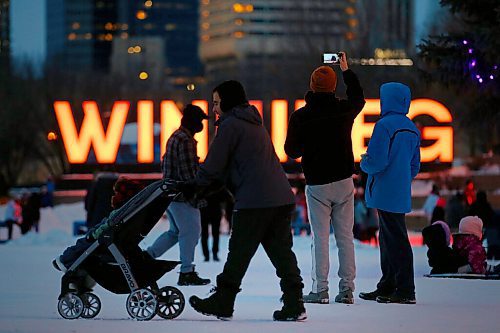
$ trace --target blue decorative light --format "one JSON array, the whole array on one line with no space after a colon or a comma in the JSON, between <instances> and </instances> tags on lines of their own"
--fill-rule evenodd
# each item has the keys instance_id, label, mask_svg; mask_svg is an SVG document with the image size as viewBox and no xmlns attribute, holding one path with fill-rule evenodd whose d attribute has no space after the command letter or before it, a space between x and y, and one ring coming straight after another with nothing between
<instances>
[{"instance_id":1,"label":"blue decorative light","mask_svg":"<svg viewBox=\"0 0 500 333\"><path fill-rule=\"evenodd\" d=\"M463 44L466 45L468 44L468 41L467 40L463 40Z\"/></svg>"}]
</instances>

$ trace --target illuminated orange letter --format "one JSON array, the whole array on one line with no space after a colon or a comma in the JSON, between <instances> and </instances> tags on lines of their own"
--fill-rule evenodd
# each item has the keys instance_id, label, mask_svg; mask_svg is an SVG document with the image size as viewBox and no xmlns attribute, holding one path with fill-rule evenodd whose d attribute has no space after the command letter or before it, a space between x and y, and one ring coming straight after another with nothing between
<instances>
[{"instance_id":1,"label":"illuminated orange letter","mask_svg":"<svg viewBox=\"0 0 500 333\"><path fill-rule=\"evenodd\" d=\"M203 121L203 128L202 132L195 134L195 140L197 140L197 153L200 158L200 162L204 161L208 152L208 121ZM204 100L194 100L191 104L198 106L203 110L205 114L208 114L208 102Z\"/></svg>"},{"instance_id":2,"label":"illuminated orange letter","mask_svg":"<svg viewBox=\"0 0 500 333\"><path fill-rule=\"evenodd\" d=\"M171 100L166 100L161 102L161 136L160 140L161 150L161 156L163 156L165 152L166 148L166 143L168 139L172 134L180 125L182 116L180 111L176 104Z\"/></svg>"},{"instance_id":3,"label":"illuminated orange letter","mask_svg":"<svg viewBox=\"0 0 500 333\"><path fill-rule=\"evenodd\" d=\"M137 119L138 133L137 156L137 161L140 163L152 163L154 160L154 128L153 105L153 101L139 101L137 105Z\"/></svg>"},{"instance_id":4,"label":"illuminated orange letter","mask_svg":"<svg viewBox=\"0 0 500 333\"><path fill-rule=\"evenodd\" d=\"M437 127L425 126L422 131L421 136L423 140L435 140L435 143L430 146L421 148L421 162L432 162L437 159L441 162L453 162L453 129L451 126L441 127ZM427 115L433 118L440 123L452 123L452 117L448 109L442 104L436 101L429 99L416 99L411 102L410 109L408 115L410 119L420 115Z\"/></svg>"},{"instance_id":5,"label":"illuminated orange letter","mask_svg":"<svg viewBox=\"0 0 500 333\"><path fill-rule=\"evenodd\" d=\"M421 136L423 140L435 140L436 142L430 146L426 147L421 147L421 162L432 162L438 158L441 162L452 162L453 158L453 130L451 126L425 126L422 131ZM365 139L371 137L375 123L368 123L364 121L365 116L378 116L380 113L380 99L367 99L365 107L355 120L352 133L353 151L356 163L360 161L360 155L366 151ZM433 118L440 123L449 123L453 120L449 111L445 106L438 102L430 99L416 99L411 102L408 117L412 119L420 115L427 115Z\"/></svg>"},{"instance_id":6,"label":"illuminated orange letter","mask_svg":"<svg viewBox=\"0 0 500 333\"><path fill-rule=\"evenodd\" d=\"M254 106L258 111L262 119L263 119L263 105L262 100L250 100L249 103L250 104Z\"/></svg>"},{"instance_id":7,"label":"illuminated orange letter","mask_svg":"<svg viewBox=\"0 0 500 333\"><path fill-rule=\"evenodd\" d=\"M280 161L281 162L287 162L287 156L284 150L284 146L286 137L286 131L288 124L288 102L285 100L273 100L271 106L271 136L274 147Z\"/></svg>"},{"instance_id":8,"label":"illuminated orange letter","mask_svg":"<svg viewBox=\"0 0 500 333\"><path fill-rule=\"evenodd\" d=\"M366 99L366 103L363 109L359 115L355 119L351 135L352 141L354 158L356 162L360 162L360 155L366 152L365 139L371 137L374 127L374 123L368 123L364 121L365 116L371 115L376 116L380 114L380 103L379 99Z\"/></svg>"},{"instance_id":9,"label":"illuminated orange letter","mask_svg":"<svg viewBox=\"0 0 500 333\"><path fill-rule=\"evenodd\" d=\"M118 101L114 103L106 134L105 135L97 104L93 101L89 101L83 102L84 119L78 135L72 112L69 102L59 101L54 103L54 108L66 151L69 163L86 163L91 146L93 146L97 162L100 163L115 163L116 157L128 112L129 108L129 102L123 101Z\"/></svg>"}]
</instances>

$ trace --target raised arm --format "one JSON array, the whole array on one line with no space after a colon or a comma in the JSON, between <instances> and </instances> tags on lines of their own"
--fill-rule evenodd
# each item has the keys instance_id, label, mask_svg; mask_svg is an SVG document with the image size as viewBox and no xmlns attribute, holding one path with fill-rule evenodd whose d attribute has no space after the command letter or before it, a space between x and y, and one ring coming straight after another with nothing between
<instances>
[{"instance_id":1,"label":"raised arm","mask_svg":"<svg viewBox=\"0 0 500 333\"><path fill-rule=\"evenodd\" d=\"M346 86L347 87L346 92L348 98L347 100L350 105L352 109L354 118L360 113L366 103L364 98L364 94L358 78L356 74L352 70L348 68L347 58L345 52L341 52L340 67L342 71L343 75L343 79Z\"/></svg>"}]
</instances>

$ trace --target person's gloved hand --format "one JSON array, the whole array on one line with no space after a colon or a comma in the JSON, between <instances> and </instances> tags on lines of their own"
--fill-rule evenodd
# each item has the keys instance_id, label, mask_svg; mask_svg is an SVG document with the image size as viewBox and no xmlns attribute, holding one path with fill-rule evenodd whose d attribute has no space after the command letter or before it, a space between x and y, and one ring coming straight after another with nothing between
<instances>
[{"instance_id":1,"label":"person's gloved hand","mask_svg":"<svg viewBox=\"0 0 500 333\"><path fill-rule=\"evenodd\" d=\"M111 227L106 223L103 223L96 228L90 233L89 233L94 240L100 239L98 238Z\"/></svg>"}]
</instances>

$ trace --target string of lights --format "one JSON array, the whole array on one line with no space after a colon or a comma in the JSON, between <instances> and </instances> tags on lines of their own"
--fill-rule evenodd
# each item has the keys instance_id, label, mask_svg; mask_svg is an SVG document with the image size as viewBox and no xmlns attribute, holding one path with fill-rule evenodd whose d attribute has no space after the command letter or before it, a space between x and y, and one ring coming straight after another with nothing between
<instances>
[{"instance_id":1,"label":"string of lights","mask_svg":"<svg viewBox=\"0 0 500 333\"><path fill-rule=\"evenodd\" d=\"M466 51L466 54L468 57L467 63L469 72L473 80L477 80L479 84L487 83L489 81L493 81L497 76L498 66L497 64L491 65L486 65L482 63L478 60L477 53L471 41L463 38L462 44Z\"/></svg>"}]
</instances>

